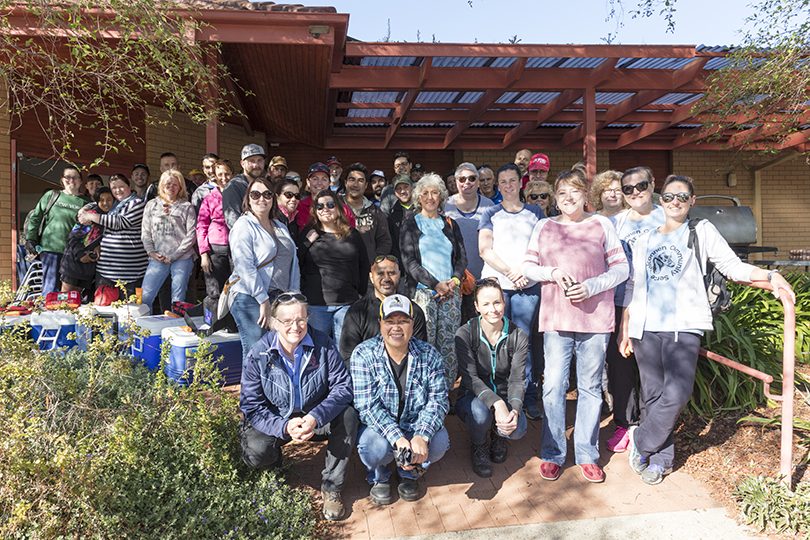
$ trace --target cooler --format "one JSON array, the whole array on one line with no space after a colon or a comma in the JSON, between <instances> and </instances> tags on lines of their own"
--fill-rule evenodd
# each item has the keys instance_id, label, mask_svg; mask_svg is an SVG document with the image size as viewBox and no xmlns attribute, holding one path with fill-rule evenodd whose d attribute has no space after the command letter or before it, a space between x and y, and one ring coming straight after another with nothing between
<instances>
[{"instance_id":1,"label":"cooler","mask_svg":"<svg viewBox=\"0 0 810 540\"><path fill-rule=\"evenodd\" d=\"M165 315L148 316L140 317L135 320L135 324L140 330L141 335L134 336L133 343L131 350L133 356L142 360L145 366L149 369L153 371L157 369L160 363L161 349L162 339L161 334L164 329L169 328L185 326L186 322L182 317L178 318ZM193 317L192 320L198 325L202 325L202 317Z\"/></svg>"},{"instance_id":2,"label":"cooler","mask_svg":"<svg viewBox=\"0 0 810 540\"><path fill-rule=\"evenodd\" d=\"M238 384L241 378L242 360L242 350L239 334L222 331L215 332L208 337L202 338L193 333L175 327L162 330L162 338L169 341L171 345L170 355L165 368L167 376L181 384L186 384L190 381L193 365L189 365L201 339L208 341L213 345L213 357L218 367L224 376L224 381L226 385Z\"/></svg>"},{"instance_id":3,"label":"cooler","mask_svg":"<svg viewBox=\"0 0 810 540\"><path fill-rule=\"evenodd\" d=\"M149 314L149 307L142 304L129 304L118 307L106 306L97 306L90 304L79 307L79 312L80 317L95 317L108 320L111 325L111 332L115 333L122 342L129 338L129 328L134 324L137 319ZM81 350L87 350L87 345L92 341L93 335L93 329L85 326L79 322L77 329L77 341L78 345Z\"/></svg>"},{"instance_id":4,"label":"cooler","mask_svg":"<svg viewBox=\"0 0 810 540\"><path fill-rule=\"evenodd\" d=\"M30 320L32 331L32 337L37 344L40 350L51 350L59 348L73 348L77 343L75 339L76 327L76 313L60 310L55 311L46 311L32 314ZM71 339L70 334L74 334Z\"/></svg>"},{"instance_id":5,"label":"cooler","mask_svg":"<svg viewBox=\"0 0 810 540\"><path fill-rule=\"evenodd\" d=\"M1 331L13 328L13 327L26 322L30 322L31 314L26 315L22 315L12 316L0 315L0 331Z\"/></svg>"}]
</instances>

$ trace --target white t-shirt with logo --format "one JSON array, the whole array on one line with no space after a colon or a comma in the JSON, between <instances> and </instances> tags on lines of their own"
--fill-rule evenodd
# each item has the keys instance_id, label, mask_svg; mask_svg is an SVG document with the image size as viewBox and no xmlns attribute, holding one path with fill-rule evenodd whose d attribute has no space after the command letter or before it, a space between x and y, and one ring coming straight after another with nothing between
<instances>
[{"instance_id":1,"label":"white t-shirt with logo","mask_svg":"<svg viewBox=\"0 0 810 540\"><path fill-rule=\"evenodd\" d=\"M670 332L677 327L676 323L675 310L680 278L683 272L689 253L688 243L689 233L688 224L684 224L674 231L665 234L653 229L650 235L644 263L646 267L647 279L647 310L644 331Z\"/></svg>"}]
</instances>

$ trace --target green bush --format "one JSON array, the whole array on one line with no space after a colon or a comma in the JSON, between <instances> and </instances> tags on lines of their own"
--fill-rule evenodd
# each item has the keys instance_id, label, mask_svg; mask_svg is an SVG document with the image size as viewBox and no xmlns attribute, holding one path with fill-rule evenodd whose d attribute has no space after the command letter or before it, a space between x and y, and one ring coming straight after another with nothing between
<instances>
[{"instance_id":1,"label":"green bush","mask_svg":"<svg viewBox=\"0 0 810 540\"><path fill-rule=\"evenodd\" d=\"M302 491L290 488L274 474L246 471L240 459L236 397L218 388L210 352L201 347L195 363L195 380L189 387L179 387L159 372L154 375L118 353L114 338L99 333L87 353L46 354L35 351L23 328L0 334L0 538L53 538L62 537L113 538L311 538L316 522L309 497Z\"/></svg>"},{"instance_id":2,"label":"green bush","mask_svg":"<svg viewBox=\"0 0 810 540\"><path fill-rule=\"evenodd\" d=\"M786 486L779 481L771 478L759 476L746 478L735 490L734 494L745 522L758 528L762 531L772 528L781 533L792 533L798 535L810 535L810 483L800 483L794 492L790 491Z\"/></svg>"},{"instance_id":3,"label":"green bush","mask_svg":"<svg viewBox=\"0 0 810 540\"><path fill-rule=\"evenodd\" d=\"M733 294L733 303L730 310L715 317L713 332L707 332L702 341L703 348L774 376L774 392L778 392L782 371L784 312L780 301L767 291L730 283ZM720 364L701 357L698 363L694 391L689 407L702 417L710 417L724 411L751 411L765 401L761 381ZM810 363L810 281L807 274L795 274L787 276L797 295L796 310L796 363ZM796 381L799 386L807 386L808 382L797 373Z\"/></svg>"}]
</instances>

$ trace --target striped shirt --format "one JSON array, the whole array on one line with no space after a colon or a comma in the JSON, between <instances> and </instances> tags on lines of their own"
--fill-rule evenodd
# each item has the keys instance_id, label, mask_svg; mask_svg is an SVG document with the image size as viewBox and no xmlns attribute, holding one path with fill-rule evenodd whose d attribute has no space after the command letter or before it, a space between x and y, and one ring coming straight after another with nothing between
<instances>
[{"instance_id":1,"label":"striped shirt","mask_svg":"<svg viewBox=\"0 0 810 540\"><path fill-rule=\"evenodd\" d=\"M104 228L99 259L97 263L97 273L103 277L111 280L134 281L144 276L148 262L148 258L141 239L141 230L145 201L133 194L119 203L110 213L100 215L100 223Z\"/></svg>"}]
</instances>

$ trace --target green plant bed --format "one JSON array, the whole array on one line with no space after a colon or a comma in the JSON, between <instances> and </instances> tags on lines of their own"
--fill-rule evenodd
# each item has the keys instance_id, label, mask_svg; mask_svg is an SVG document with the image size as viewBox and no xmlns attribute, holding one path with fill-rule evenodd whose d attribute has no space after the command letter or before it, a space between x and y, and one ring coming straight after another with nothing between
<instances>
[{"instance_id":1,"label":"green plant bed","mask_svg":"<svg viewBox=\"0 0 810 540\"><path fill-rule=\"evenodd\" d=\"M759 476L746 478L735 490L734 495L737 501L744 521L748 524L756 527L761 531L772 529L781 533L791 533L802 537L810 534L810 483L800 483L793 492L788 489L779 481L771 478Z\"/></svg>"},{"instance_id":2,"label":"green plant bed","mask_svg":"<svg viewBox=\"0 0 810 540\"><path fill-rule=\"evenodd\" d=\"M778 392L781 383L784 319L784 311L780 302L770 292L730 283L733 296L733 305L729 310L715 317L713 332L707 332L702 342L703 348L774 376L773 392ZM693 395L689 405L693 411L704 417L710 417L721 411L750 411L765 401L761 381L705 358L700 358L698 365ZM810 278L806 273L787 275L797 295L796 308L796 344L795 351L797 363L810 364ZM796 376L796 385L805 389L810 383L800 375Z\"/></svg>"},{"instance_id":3,"label":"green plant bed","mask_svg":"<svg viewBox=\"0 0 810 540\"><path fill-rule=\"evenodd\" d=\"M288 486L276 474L249 472L240 461L236 398L220 389L209 352L202 346L195 363L195 382L187 387L177 386L159 371L156 375L116 354L111 337L97 338L87 353L45 354L35 350L22 329L0 333L0 538L301 538L312 537L316 521L309 496Z\"/></svg>"}]
</instances>

